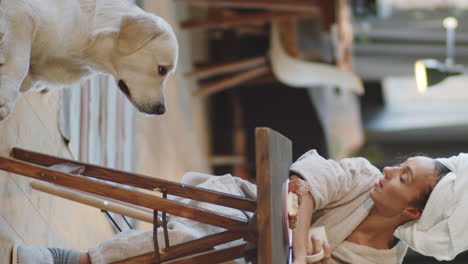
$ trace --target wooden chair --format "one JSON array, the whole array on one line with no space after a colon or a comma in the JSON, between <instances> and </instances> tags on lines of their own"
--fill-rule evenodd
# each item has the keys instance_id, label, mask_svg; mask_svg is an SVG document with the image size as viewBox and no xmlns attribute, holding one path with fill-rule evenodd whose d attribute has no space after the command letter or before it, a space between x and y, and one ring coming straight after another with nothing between
<instances>
[{"instance_id":1,"label":"wooden chair","mask_svg":"<svg viewBox=\"0 0 468 264\"><path fill-rule=\"evenodd\" d=\"M256 153L258 196L257 201L241 197L181 184L165 180L107 168L52 156L17 148L12 149L10 158L0 157L0 169L6 171L76 190L104 197L153 210L153 222L155 232L160 225L164 229L166 247L161 251L156 239L155 244L155 252L116 262L122 264L166 263L170 264L193 263L219 263L243 257L258 264L287 264L289 252L289 242L282 200L283 184L288 177L292 156L291 142L279 133L267 128L256 128ZM170 245L166 225L166 214L173 215L224 228L227 231L177 245ZM248 221L180 203L166 199L168 194L233 208L254 213L254 217ZM214 246L241 239L245 241L239 245L223 249L213 249ZM136 190L121 187L121 185L162 192L163 198ZM120 186L102 181L97 181L89 178L94 178L121 184ZM58 167L76 168L66 172ZM162 212L163 216L159 221L158 212Z\"/></svg>"},{"instance_id":2,"label":"wooden chair","mask_svg":"<svg viewBox=\"0 0 468 264\"><path fill-rule=\"evenodd\" d=\"M363 89L359 79L352 72L352 38L351 9L349 0L327 1L299 0L177 0L184 3L211 8L225 8L216 15L209 15L205 18L199 19L192 19L181 22L181 27L185 29L228 28L235 28L244 25L254 25L272 23L272 30L270 30L270 50L268 55L205 67L186 74L186 77L200 79L228 74L232 75L205 85L192 93L197 96L206 96L243 84L264 78L268 81L276 80L294 88L294 83L289 80L284 82L277 68L287 69L290 65L295 69L286 72L295 74L294 78L289 79L301 80L305 78L303 87L324 85L330 83L346 90L351 90L358 93L362 93ZM298 41L297 20L312 17L318 17L322 18L323 31L330 32L332 24L337 24L337 30L335 48L335 55L336 65L315 62L324 60L320 54L313 54L314 62L302 60L299 56L300 50ZM237 13L230 8L255 10L255 12ZM339 76L338 82L329 76ZM284 50L279 57L277 50ZM306 70L309 74L302 74ZM280 37L274 37L277 33ZM299 72L303 76L297 76ZM282 64L287 62L287 66ZM299 71L294 70L299 67Z\"/></svg>"},{"instance_id":3,"label":"wooden chair","mask_svg":"<svg viewBox=\"0 0 468 264\"><path fill-rule=\"evenodd\" d=\"M201 29L232 29L239 33L258 34L259 28L274 21L280 21L284 30L284 40L288 51L294 56L298 55L298 39L296 33L296 20L306 18L321 16L323 15L323 5L319 1L301 0L228 0L178 0L178 2L208 8L208 15L203 18L194 18L180 22L181 28L190 30ZM220 91L254 80L261 78L272 79L270 68L268 65L267 56L262 56L223 64L213 65L193 72L186 75L187 77L200 79L223 74L233 74L226 78L204 85L199 89L193 92L195 96L207 96ZM257 26L257 30L252 29ZM269 33L264 32L266 36Z\"/></svg>"}]
</instances>

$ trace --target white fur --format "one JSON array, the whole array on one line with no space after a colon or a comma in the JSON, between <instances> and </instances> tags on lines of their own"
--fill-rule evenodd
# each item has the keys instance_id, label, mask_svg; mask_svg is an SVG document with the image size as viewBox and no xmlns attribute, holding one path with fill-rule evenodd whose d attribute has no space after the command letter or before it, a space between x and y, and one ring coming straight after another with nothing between
<instances>
[{"instance_id":1,"label":"white fur","mask_svg":"<svg viewBox=\"0 0 468 264\"><path fill-rule=\"evenodd\" d=\"M178 47L175 35L168 23L158 16L146 12L124 0L0 0L0 120L6 118L12 110L19 95L19 91L27 91L38 83L55 86L68 85L97 72L108 73L114 76L116 82L123 80L128 86L130 93L129 99L140 111L151 114L157 114L156 108L164 105L164 85L167 78L175 69L178 53ZM162 77L158 72L158 66L168 66L168 73Z\"/></svg>"}]
</instances>

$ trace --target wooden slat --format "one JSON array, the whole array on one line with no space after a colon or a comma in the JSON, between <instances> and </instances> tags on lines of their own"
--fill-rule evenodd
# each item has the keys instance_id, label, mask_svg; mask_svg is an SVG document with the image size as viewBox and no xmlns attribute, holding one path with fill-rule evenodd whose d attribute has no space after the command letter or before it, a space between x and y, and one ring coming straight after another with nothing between
<instances>
[{"instance_id":1,"label":"wooden slat","mask_svg":"<svg viewBox=\"0 0 468 264\"><path fill-rule=\"evenodd\" d=\"M120 203L116 203L108 200L99 198L94 196L64 188L52 185L39 182L32 182L30 186L34 189L69 200L84 204L97 208L111 212L116 213L149 223L153 223L153 214L149 213L145 211L130 207Z\"/></svg>"},{"instance_id":2,"label":"wooden slat","mask_svg":"<svg viewBox=\"0 0 468 264\"><path fill-rule=\"evenodd\" d=\"M73 175L48 169L40 166L16 160L0 157L0 169L44 181L79 190L111 198L156 210L166 212L170 214L186 218L200 222L232 230L244 232L247 228L247 223L238 218L221 214L169 200L144 193L89 179L82 176Z\"/></svg>"},{"instance_id":3,"label":"wooden slat","mask_svg":"<svg viewBox=\"0 0 468 264\"><path fill-rule=\"evenodd\" d=\"M225 7L236 8L259 9L275 10L288 11L309 12L318 14L320 12L320 8L312 1L308 0L292 0L282 1L260 0L178 0L179 2L183 2L188 4L207 7Z\"/></svg>"},{"instance_id":4,"label":"wooden slat","mask_svg":"<svg viewBox=\"0 0 468 264\"><path fill-rule=\"evenodd\" d=\"M288 246L283 236L283 232L285 228L283 224L282 199L282 186L289 174L289 167L292 162L292 146L291 141L275 131L267 128L257 128L255 132L256 140L256 166L258 193L257 228L258 228L258 241L262 241L258 245L258 264L282 264L287 263L288 251Z\"/></svg>"},{"instance_id":5,"label":"wooden slat","mask_svg":"<svg viewBox=\"0 0 468 264\"><path fill-rule=\"evenodd\" d=\"M121 171L62 158L18 148L13 148L10 154L13 158L47 167L61 163L69 163L86 167L83 175L123 184L150 190L154 190L158 188L167 190L168 194L174 195L191 199L220 205L252 212L256 211L256 201L247 198L195 187L160 179L132 173Z\"/></svg>"},{"instance_id":6,"label":"wooden slat","mask_svg":"<svg viewBox=\"0 0 468 264\"><path fill-rule=\"evenodd\" d=\"M267 60L265 56L256 57L233 62L215 65L207 67L185 74L186 77L191 78L195 78L200 79L217 75L222 74L230 73L251 68L260 65L265 64Z\"/></svg>"},{"instance_id":7,"label":"wooden slat","mask_svg":"<svg viewBox=\"0 0 468 264\"><path fill-rule=\"evenodd\" d=\"M207 96L212 94L232 87L248 81L261 76L270 72L269 66L260 66L254 69L244 72L240 73L231 77L226 78L213 84L202 87L195 91L193 94L197 96Z\"/></svg>"},{"instance_id":8,"label":"wooden slat","mask_svg":"<svg viewBox=\"0 0 468 264\"><path fill-rule=\"evenodd\" d=\"M299 38L297 30L297 20L293 19L287 19L289 20L281 21L279 24L280 31L281 37L281 41L287 53L292 57L298 58L299 56Z\"/></svg>"},{"instance_id":9,"label":"wooden slat","mask_svg":"<svg viewBox=\"0 0 468 264\"><path fill-rule=\"evenodd\" d=\"M270 73L261 76L261 77L251 80L248 81L244 84L247 86L264 86L268 85L277 84L278 82L278 81L274 75L274 74L270 72Z\"/></svg>"},{"instance_id":10,"label":"wooden slat","mask_svg":"<svg viewBox=\"0 0 468 264\"><path fill-rule=\"evenodd\" d=\"M161 261L167 261L210 250L215 246L230 242L239 239L243 237L243 233L228 231L224 231L226 232L219 233L177 245L172 246L166 251L160 252ZM156 253L152 252L143 255L124 260L118 261L111 264L140 264L151 263Z\"/></svg>"},{"instance_id":11,"label":"wooden slat","mask_svg":"<svg viewBox=\"0 0 468 264\"><path fill-rule=\"evenodd\" d=\"M195 19L191 19L181 22L181 28L186 29L205 29L222 28L226 29L244 25L260 25L268 23L272 21L278 20L282 20L294 18L303 18L310 17L316 15L306 12L298 12L276 11L271 12L261 12L241 14L232 15L227 17L210 17Z\"/></svg>"}]
</instances>

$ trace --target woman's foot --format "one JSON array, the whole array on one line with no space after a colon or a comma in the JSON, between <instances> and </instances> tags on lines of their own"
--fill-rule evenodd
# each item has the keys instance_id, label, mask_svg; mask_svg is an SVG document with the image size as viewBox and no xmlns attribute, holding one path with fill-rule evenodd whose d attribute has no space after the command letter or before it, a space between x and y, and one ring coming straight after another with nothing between
<instances>
[{"instance_id":1,"label":"woman's foot","mask_svg":"<svg viewBox=\"0 0 468 264\"><path fill-rule=\"evenodd\" d=\"M87 253L81 253L70 250L57 248L49 248L38 246L23 244L15 244L12 254L12 264L92 264Z\"/></svg>"},{"instance_id":2,"label":"woman's foot","mask_svg":"<svg viewBox=\"0 0 468 264\"><path fill-rule=\"evenodd\" d=\"M53 257L51 253L47 248L43 247L36 246L23 244L15 244L13 248L12 260L12 264L53 264Z\"/></svg>"}]
</instances>

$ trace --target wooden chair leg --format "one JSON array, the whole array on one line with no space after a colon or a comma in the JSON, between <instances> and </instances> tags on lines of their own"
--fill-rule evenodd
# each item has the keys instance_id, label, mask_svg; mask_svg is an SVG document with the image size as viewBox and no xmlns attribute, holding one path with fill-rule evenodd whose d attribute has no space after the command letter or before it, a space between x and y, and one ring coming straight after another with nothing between
<instances>
[{"instance_id":1,"label":"wooden chair leg","mask_svg":"<svg viewBox=\"0 0 468 264\"><path fill-rule=\"evenodd\" d=\"M66 163L85 167L84 171L82 175L118 183L148 190L165 190L169 194L224 206L234 208L245 211L255 212L256 208L256 201L248 198L237 196L209 190L151 177L117 170L89 164L73 160L66 159L18 148L13 148L10 154L12 158L41 166L48 167L58 164Z\"/></svg>"},{"instance_id":2,"label":"wooden chair leg","mask_svg":"<svg viewBox=\"0 0 468 264\"><path fill-rule=\"evenodd\" d=\"M195 240L172 246L166 251L160 252L161 261L168 261L196 254L210 250L215 246L219 245L243 238L244 234L238 232L227 231L212 235ZM151 252L146 254L115 262L111 264L140 264L149 263L154 257L155 253Z\"/></svg>"},{"instance_id":3,"label":"wooden chair leg","mask_svg":"<svg viewBox=\"0 0 468 264\"><path fill-rule=\"evenodd\" d=\"M289 168L292 161L292 145L291 141L282 135L268 128L256 128L255 133L256 143L256 168L258 200L257 221L258 241L262 241L258 245L258 264L278 264L287 262L289 250L289 240L285 223L285 212L282 208L283 201L282 192L284 182L288 177Z\"/></svg>"}]
</instances>

